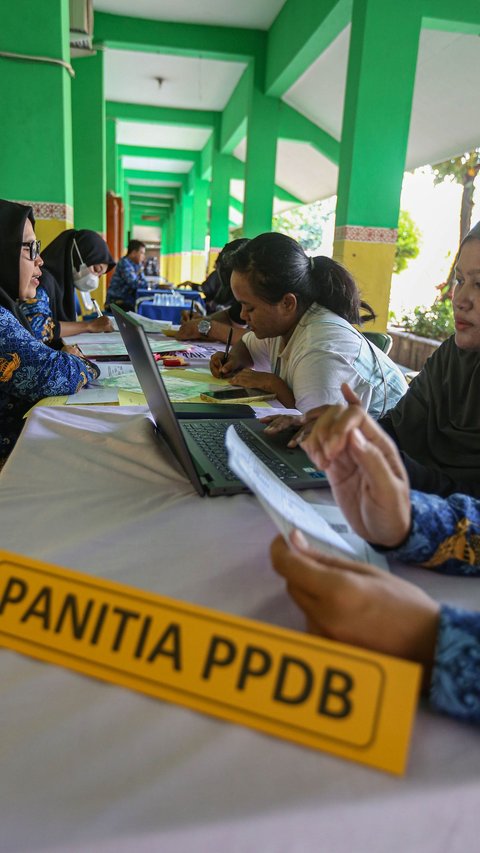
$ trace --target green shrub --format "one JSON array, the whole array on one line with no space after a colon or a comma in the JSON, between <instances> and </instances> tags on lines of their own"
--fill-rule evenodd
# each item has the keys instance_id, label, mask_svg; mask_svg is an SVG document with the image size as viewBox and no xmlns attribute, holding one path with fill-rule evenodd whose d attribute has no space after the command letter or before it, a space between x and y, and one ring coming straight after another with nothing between
<instances>
[{"instance_id":1,"label":"green shrub","mask_svg":"<svg viewBox=\"0 0 480 853\"><path fill-rule=\"evenodd\" d=\"M454 323L452 305L451 300L439 301L434 302L431 307L419 306L415 307L411 312L402 315L400 319L395 318L393 322L405 331L424 337L436 340L444 340L454 333Z\"/></svg>"}]
</instances>

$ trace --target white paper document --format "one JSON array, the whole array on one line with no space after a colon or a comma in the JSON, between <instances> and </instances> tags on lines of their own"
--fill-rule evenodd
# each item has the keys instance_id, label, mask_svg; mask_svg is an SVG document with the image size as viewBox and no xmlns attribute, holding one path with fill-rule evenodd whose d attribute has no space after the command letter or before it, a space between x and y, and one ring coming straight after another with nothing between
<instances>
[{"instance_id":1,"label":"white paper document","mask_svg":"<svg viewBox=\"0 0 480 853\"><path fill-rule=\"evenodd\" d=\"M112 340L116 333L102 334L102 341L98 342L92 342L88 341L82 345L81 349L84 355L88 357L101 356L105 355L110 356L127 355L127 351L119 333L118 336L121 339L117 342ZM176 352L183 351L190 348L190 344L184 344L171 339L165 339L163 340L150 340L150 347L154 353L167 352ZM97 337L91 334L91 338Z\"/></svg>"},{"instance_id":2,"label":"white paper document","mask_svg":"<svg viewBox=\"0 0 480 853\"><path fill-rule=\"evenodd\" d=\"M138 322L143 327L146 332L152 332L156 333L161 332L166 329L172 329L172 322L170 321L152 319L142 315L133 311L129 311L128 315Z\"/></svg>"},{"instance_id":3,"label":"white paper document","mask_svg":"<svg viewBox=\"0 0 480 853\"><path fill-rule=\"evenodd\" d=\"M94 385L83 389L74 394L68 396L66 400L66 405L114 404L118 403L118 392L116 388L113 388Z\"/></svg>"},{"instance_id":4,"label":"white paper document","mask_svg":"<svg viewBox=\"0 0 480 853\"><path fill-rule=\"evenodd\" d=\"M302 531L311 545L318 548L324 553L356 559L388 569L388 565L384 556L374 551L365 541L355 534L339 508L335 506L327 506L307 503L298 493L293 491L265 466L240 438L233 425L228 428L226 435L226 445L229 456L229 466L245 484L249 486L284 537L288 539L290 532L296 528Z\"/></svg>"},{"instance_id":5,"label":"white paper document","mask_svg":"<svg viewBox=\"0 0 480 853\"><path fill-rule=\"evenodd\" d=\"M132 374L135 372L132 364L128 362L96 362L93 360L100 372L98 377L101 379L123 376L126 374Z\"/></svg>"}]
</instances>

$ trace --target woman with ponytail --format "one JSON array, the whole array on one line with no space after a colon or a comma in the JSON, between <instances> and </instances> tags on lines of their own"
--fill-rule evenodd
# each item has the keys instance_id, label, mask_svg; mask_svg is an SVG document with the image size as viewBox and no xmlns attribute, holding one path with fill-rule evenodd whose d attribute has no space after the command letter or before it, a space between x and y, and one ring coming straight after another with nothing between
<instances>
[{"instance_id":1,"label":"woman with ponytail","mask_svg":"<svg viewBox=\"0 0 480 853\"><path fill-rule=\"evenodd\" d=\"M233 255L231 285L235 297L242 305L241 318L251 329L232 349L226 363L222 364L223 353L212 356L211 369L213 376L231 378L231 384L257 388L274 395L287 407L296 407L303 413L317 407L342 402L341 384L346 381L359 397L363 406L373 417L378 418L395 404L405 393L408 388L401 372L388 357L357 331L353 325L375 318L372 309L361 301L355 282L347 270L332 259L322 256L310 258L296 241L280 233L265 233L251 240Z\"/></svg>"}]
</instances>

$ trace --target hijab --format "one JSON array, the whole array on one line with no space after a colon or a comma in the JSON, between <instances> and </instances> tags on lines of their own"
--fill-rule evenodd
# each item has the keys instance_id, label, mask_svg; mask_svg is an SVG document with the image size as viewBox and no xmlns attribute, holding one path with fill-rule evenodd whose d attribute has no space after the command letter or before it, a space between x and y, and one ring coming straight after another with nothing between
<instances>
[{"instance_id":1,"label":"hijab","mask_svg":"<svg viewBox=\"0 0 480 853\"><path fill-rule=\"evenodd\" d=\"M53 302L57 307L57 315L53 319L72 321L76 320L75 293L73 274L73 269L79 271L82 261L87 267L98 264L107 264L107 272L114 267L115 263L103 238L95 231L84 229L78 230L70 229L63 232L52 241L41 254L44 262L43 270L48 272L53 277L54 283L50 280L48 289L49 297L52 303L51 287L55 289L55 298Z\"/></svg>"},{"instance_id":2,"label":"hijab","mask_svg":"<svg viewBox=\"0 0 480 853\"><path fill-rule=\"evenodd\" d=\"M27 217L35 227L35 221L32 208L18 203L0 199L0 305L10 311L22 325L30 331L30 327L20 308L17 303L19 296L20 260L24 229Z\"/></svg>"},{"instance_id":3,"label":"hijab","mask_svg":"<svg viewBox=\"0 0 480 853\"><path fill-rule=\"evenodd\" d=\"M386 416L394 429L400 448L417 461L427 466L443 470L452 477L467 481L478 480L480 465L480 411L478 390L480 386L480 351L459 349L453 335L428 359L423 369L412 382L406 394ZM473 239L480 240L480 222L469 231L461 244L459 253L466 242Z\"/></svg>"}]
</instances>

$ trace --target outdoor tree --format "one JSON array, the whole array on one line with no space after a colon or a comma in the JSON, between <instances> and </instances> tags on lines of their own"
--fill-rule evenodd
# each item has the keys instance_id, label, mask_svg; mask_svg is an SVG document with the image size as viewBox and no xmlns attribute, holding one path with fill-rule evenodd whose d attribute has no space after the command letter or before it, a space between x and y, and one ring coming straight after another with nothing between
<instances>
[{"instance_id":1,"label":"outdoor tree","mask_svg":"<svg viewBox=\"0 0 480 853\"><path fill-rule=\"evenodd\" d=\"M476 148L471 151L432 166L434 174L434 183L438 184L446 180L456 182L462 186L462 196L460 212L459 235L459 245L470 229L475 185L475 180L480 170L480 148ZM451 299L453 290L455 271L455 258L446 281L439 286L442 292L440 299Z\"/></svg>"},{"instance_id":2,"label":"outdoor tree","mask_svg":"<svg viewBox=\"0 0 480 853\"><path fill-rule=\"evenodd\" d=\"M394 266L393 273L400 273L407 267L408 261L417 257L419 253L421 234L420 230L416 225L407 211L401 209L398 224L398 235L395 250Z\"/></svg>"},{"instance_id":3,"label":"outdoor tree","mask_svg":"<svg viewBox=\"0 0 480 853\"><path fill-rule=\"evenodd\" d=\"M308 205L304 205L274 216L272 222L272 230L285 234L293 238L302 246L305 251L315 252L321 246L324 225L331 214L331 208L323 202L315 202Z\"/></svg>"}]
</instances>

